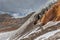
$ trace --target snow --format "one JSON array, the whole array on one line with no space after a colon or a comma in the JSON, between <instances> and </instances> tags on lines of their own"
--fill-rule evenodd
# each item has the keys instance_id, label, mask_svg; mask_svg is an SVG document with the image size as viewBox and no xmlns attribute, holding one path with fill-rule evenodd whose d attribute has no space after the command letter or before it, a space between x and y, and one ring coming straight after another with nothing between
<instances>
[{"instance_id":1,"label":"snow","mask_svg":"<svg viewBox=\"0 0 60 40\"><path fill-rule=\"evenodd\" d=\"M36 40L42 39L43 40L53 35L58 32L60 32L60 29L57 30L53 31L52 31L40 36L35 39Z\"/></svg>"},{"instance_id":2,"label":"snow","mask_svg":"<svg viewBox=\"0 0 60 40\"><path fill-rule=\"evenodd\" d=\"M51 36L58 32L60 32L60 29L57 30L53 31L52 31L40 36L34 39L35 40L39 40L39 39L43 40L46 39ZM11 35L14 35L12 34L16 31L10 31L12 32L8 32L0 33L0 40L8 40ZM28 37L27 35L26 37ZM58 40L60 40L59 38ZM21 38L20 37L20 39L21 39ZM18 38L18 40L19 40L19 39Z\"/></svg>"},{"instance_id":3,"label":"snow","mask_svg":"<svg viewBox=\"0 0 60 40\"><path fill-rule=\"evenodd\" d=\"M0 40L8 40L8 38L12 35L14 35L12 34L16 31L12 31L8 32L0 33Z\"/></svg>"}]
</instances>

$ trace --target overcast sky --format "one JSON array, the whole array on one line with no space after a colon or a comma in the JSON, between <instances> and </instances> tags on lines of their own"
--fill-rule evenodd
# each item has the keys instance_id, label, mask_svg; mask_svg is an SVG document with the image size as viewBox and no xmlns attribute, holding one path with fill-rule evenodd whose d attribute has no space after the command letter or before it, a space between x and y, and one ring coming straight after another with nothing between
<instances>
[{"instance_id":1,"label":"overcast sky","mask_svg":"<svg viewBox=\"0 0 60 40\"><path fill-rule=\"evenodd\" d=\"M0 11L12 12L9 14L12 14L14 16L21 16L25 15L29 12L35 11L38 10L42 5L46 6L44 5L50 0L0 0Z\"/></svg>"}]
</instances>

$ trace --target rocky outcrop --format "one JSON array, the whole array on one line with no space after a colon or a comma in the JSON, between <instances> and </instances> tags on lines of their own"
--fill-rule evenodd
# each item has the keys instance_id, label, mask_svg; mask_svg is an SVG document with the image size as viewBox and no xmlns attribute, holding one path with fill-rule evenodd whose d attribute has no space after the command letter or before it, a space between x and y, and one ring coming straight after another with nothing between
<instances>
[{"instance_id":1,"label":"rocky outcrop","mask_svg":"<svg viewBox=\"0 0 60 40\"><path fill-rule=\"evenodd\" d=\"M0 32L10 31L18 29L27 19L31 16L34 12L33 13L26 16L27 17L19 18L12 18L14 17L8 14L0 14Z\"/></svg>"},{"instance_id":2,"label":"rocky outcrop","mask_svg":"<svg viewBox=\"0 0 60 40\"><path fill-rule=\"evenodd\" d=\"M39 20L43 25L50 21L60 21L60 2L55 3L54 5L52 5L50 9L47 10L49 11L45 11L45 13L42 18L43 19Z\"/></svg>"}]
</instances>

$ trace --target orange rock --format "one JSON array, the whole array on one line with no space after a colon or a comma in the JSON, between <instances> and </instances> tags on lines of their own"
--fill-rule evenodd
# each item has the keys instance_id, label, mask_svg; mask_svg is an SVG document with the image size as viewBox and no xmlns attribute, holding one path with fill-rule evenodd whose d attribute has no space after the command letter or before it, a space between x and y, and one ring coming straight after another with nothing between
<instances>
[{"instance_id":1,"label":"orange rock","mask_svg":"<svg viewBox=\"0 0 60 40\"><path fill-rule=\"evenodd\" d=\"M40 21L43 25L50 21L60 21L60 2L58 2L53 5L51 7L48 11L46 11L41 20L38 20L39 23Z\"/></svg>"}]
</instances>

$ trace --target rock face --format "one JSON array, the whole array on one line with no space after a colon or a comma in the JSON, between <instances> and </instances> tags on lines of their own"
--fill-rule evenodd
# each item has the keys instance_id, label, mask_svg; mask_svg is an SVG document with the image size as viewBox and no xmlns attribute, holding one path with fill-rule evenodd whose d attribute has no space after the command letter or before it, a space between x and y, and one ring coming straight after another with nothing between
<instances>
[{"instance_id":1,"label":"rock face","mask_svg":"<svg viewBox=\"0 0 60 40\"><path fill-rule=\"evenodd\" d=\"M13 20L15 19L11 18L13 17L7 14L1 14L0 17L0 25L5 26L7 26L12 23L13 25L13 21L15 23Z\"/></svg>"},{"instance_id":2,"label":"rock face","mask_svg":"<svg viewBox=\"0 0 60 40\"><path fill-rule=\"evenodd\" d=\"M16 23L17 24L21 23L19 21L21 20L19 19L12 18L12 16L8 14L1 14L0 17L0 31L5 31L2 29L11 30L16 29L15 25L16 27Z\"/></svg>"},{"instance_id":3,"label":"rock face","mask_svg":"<svg viewBox=\"0 0 60 40\"><path fill-rule=\"evenodd\" d=\"M2 32L14 30L18 29L30 16L34 13L30 14L27 16L23 18L11 18L14 17L8 14L0 14L0 32Z\"/></svg>"},{"instance_id":4,"label":"rock face","mask_svg":"<svg viewBox=\"0 0 60 40\"><path fill-rule=\"evenodd\" d=\"M41 20L40 18L40 22L43 24L45 24L50 21L60 21L60 2L59 2L55 3L55 4L51 6L51 8L46 11L45 12L42 18Z\"/></svg>"}]
</instances>

